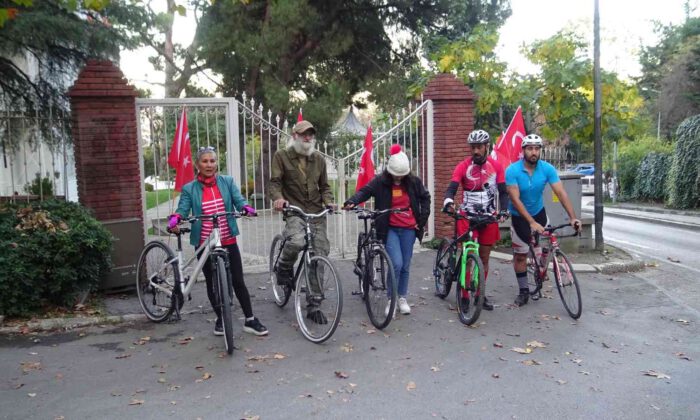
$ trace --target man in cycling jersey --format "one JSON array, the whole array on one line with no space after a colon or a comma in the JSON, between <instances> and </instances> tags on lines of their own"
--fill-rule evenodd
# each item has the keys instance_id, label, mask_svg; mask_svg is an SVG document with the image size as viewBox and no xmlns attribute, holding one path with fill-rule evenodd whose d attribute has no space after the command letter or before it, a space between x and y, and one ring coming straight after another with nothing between
<instances>
[{"instance_id":1,"label":"man in cycling jersey","mask_svg":"<svg viewBox=\"0 0 700 420\"><path fill-rule=\"evenodd\" d=\"M505 174L507 189L510 199L509 210L511 214L511 237L514 256L513 265L520 292L514 302L519 306L527 304L529 299L529 291L527 279L527 255L532 232L543 233L547 220L543 200L544 187L549 184L552 190L557 196L569 217L571 225L578 232L582 223L577 219L570 200L554 167L546 161L541 161L540 156L543 145L543 141L540 136L532 134L525 137L522 141L523 158L508 167Z\"/></svg>"},{"instance_id":2,"label":"man in cycling jersey","mask_svg":"<svg viewBox=\"0 0 700 420\"><path fill-rule=\"evenodd\" d=\"M485 130L475 130L468 135L468 143L472 154L455 167L451 181L447 189L443 206L444 212L454 207L454 197L460 184L463 191L463 197L459 212L464 215L467 211L473 213L483 212L490 214L499 212L506 207L508 200L503 167L489 156L490 135ZM489 270L489 257L493 246L500 238L498 223L494 222L486 225L479 230L479 254L484 266L485 273L484 277L486 280ZM458 235L464 234L469 228L469 220L457 220ZM493 310L493 306L484 296L482 306L485 310ZM467 303L462 308L468 308ZM479 297L474 300L478 302Z\"/></svg>"}]
</instances>

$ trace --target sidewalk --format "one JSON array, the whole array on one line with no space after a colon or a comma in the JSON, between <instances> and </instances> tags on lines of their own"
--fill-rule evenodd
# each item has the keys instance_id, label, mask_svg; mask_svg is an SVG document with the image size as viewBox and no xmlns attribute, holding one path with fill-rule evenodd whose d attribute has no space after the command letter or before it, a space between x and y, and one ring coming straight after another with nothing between
<instances>
[{"instance_id":1,"label":"sidewalk","mask_svg":"<svg viewBox=\"0 0 700 420\"><path fill-rule=\"evenodd\" d=\"M604 208L605 214L622 217L646 221L652 223L689 229L694 230L700 230L700 211L667 209L662 207L631 203L619 203L614 205L610 204L606 204ZM582 204L582 212L588 215L592 215L594 211L593 200L591 197L590 201L586 200Z\"/></svg>"}]
</instances>

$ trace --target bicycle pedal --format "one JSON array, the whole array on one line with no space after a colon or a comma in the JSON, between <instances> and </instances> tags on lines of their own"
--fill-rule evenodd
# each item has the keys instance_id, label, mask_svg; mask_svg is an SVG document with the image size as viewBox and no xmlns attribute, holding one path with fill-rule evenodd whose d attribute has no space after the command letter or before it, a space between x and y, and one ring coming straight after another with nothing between
<instances>
[{"instance_id":1,"label":"bicycle pedal","mask_svg":"<svg viewBox=\"0 0 700 420\"><path fill-rule=\"evenodd\" d=\"M364 294L362 291L353 291L350 293L354 296L360 296Z\"/></svg>"}]
</instances>

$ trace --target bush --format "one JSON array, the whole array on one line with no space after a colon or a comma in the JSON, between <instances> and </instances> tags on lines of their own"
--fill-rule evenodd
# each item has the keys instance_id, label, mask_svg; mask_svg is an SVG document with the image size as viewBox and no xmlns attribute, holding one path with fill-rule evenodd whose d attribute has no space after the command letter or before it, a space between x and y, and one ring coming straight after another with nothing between
<instances>
[{"instance_id":1,"label":"bush","mask_svg":"<svg viewBox=\"0 0 700 420\"><path fill-rule=\"evenodd\" d=\"M700 161L700 115L695 115L684 120L677 129L677 139L672 159L671 169L668 178L668 187L669 191L668 206L679 208L695 208L700 207Z\"/></svg>"},{"instance_id":2,"label":"bush","mask_svg":"<svg viewBox=\"0 0 700 420\"><path fill-rule=\"evenodd\" d=\"M152 192L154 191L154 187L153 185L149 183L145 183L145 191L148 192Z\"/></svg>"},{"instance_id":3,"label":"bush","mask_svg":"<svg viewBox=\"0 0 700 420\"><path fill-rule=\"evenodd\" d=\"M619 148L618 169L618 177L620 186L620 190L618 195L621 199L633 197L634 193L635 183L640 164L646 155L651 152L670 153L673 149L673 145L662 140L658 140L654 137L643 137L628 142L622 143Z\"/></svg>"},{"instance_id":4,"label":"bush","mask_svg":"<svg viewBox=\"0 0 700 420\"><path fill-rule=\"evenodd\" d=\"M33 181L25 185L24 190L29 194L35 195L39 196L43 194L44 197L49 197L53 196L53 185L49 177L42 177L37 173Z\"/></svg>"},{"instance_id":5,"label":"bush","mask_svg":"<svg viewBox=\"0 0 700 420\"><path fill-rule=\"evenodd\" d=\"M99 279L111 269L110 255L112 244L111 234L79 204L55 200L50 200L27 207L26 204L7 204L0 208L0 314L10 316L26 316L39 312L45 305L72 306L79 292L98 286Z\"/></svg>"},{"instance_id":6,"label":"bush","mask_svg":"<svg viewBox=\"0 0 700 420\"><path fill-rule=\"evenodd\" d=\"M671 154L667 153L651 152L644 157L638 169L634 185L634 198L642 200L660 201L663 202L667 194L666 180L670 165L671 159Z\"/></svg>"}]
</instances>

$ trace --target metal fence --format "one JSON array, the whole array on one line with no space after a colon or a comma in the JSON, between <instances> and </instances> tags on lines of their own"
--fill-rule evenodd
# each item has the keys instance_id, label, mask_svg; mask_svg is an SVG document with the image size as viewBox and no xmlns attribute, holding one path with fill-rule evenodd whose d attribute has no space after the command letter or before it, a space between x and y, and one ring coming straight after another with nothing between
<instances>
[{"instance_id":1,"label":"metal fence","mask_svg":"<svg viewBox=\"0 0 700 420\"><path fill-rule=\"evenodd\" d=\"M0 168L0 197L4 200L14 201L21 200L42 200L53 197L74 201L78 200L73 149L70 134L70 115L67 111L50 108L46 111L31 110L21 104L3 102L0 106L0 138L2 153L2 164Z\"/></svg>"},{"instance_id":2,"label":"metal fence","mask_svg":"<svg viewBox=\"0 0 700 420\"><path fill-rule=\"evenodd\" d=\"M175 128L183 106L187 106L188 126L193 154L202 145L214 146L218 153L220 172L233 176L243 195L258 211L258 218L239 220L240 237L239 243L246 271L266 268L270 244L274 235L282 231L284 224L280 213L274 211L268 195L272 157L279 148L287 147L290 136L288 123L256 102L243 96L241 101L231 98L137 99L138 125L145 199L144 208L147 238L159 237L166 240L165 224L168 215L173 213L177 205L177 193L173 192L174 171L167 166L167 157L173 141ZM409 156L414 173L420 175L432 193L432 103L428 101L391 115L378 131L374 143L373 156L378 172L383 169L391 143L400 143ZM337 203L342 204L355 190L355 183L362 147L357 142L346 143L344 154L331 145L332 151L329 155L329 139L318 139L317 148L326 159L330 183ZM349 257L356 251L355 243L360 225L354 215L344 213L328 217L328 231L332 257ZM434 228L432 219L427 230L431 236Z\"/></svg>"}]
</instances>

